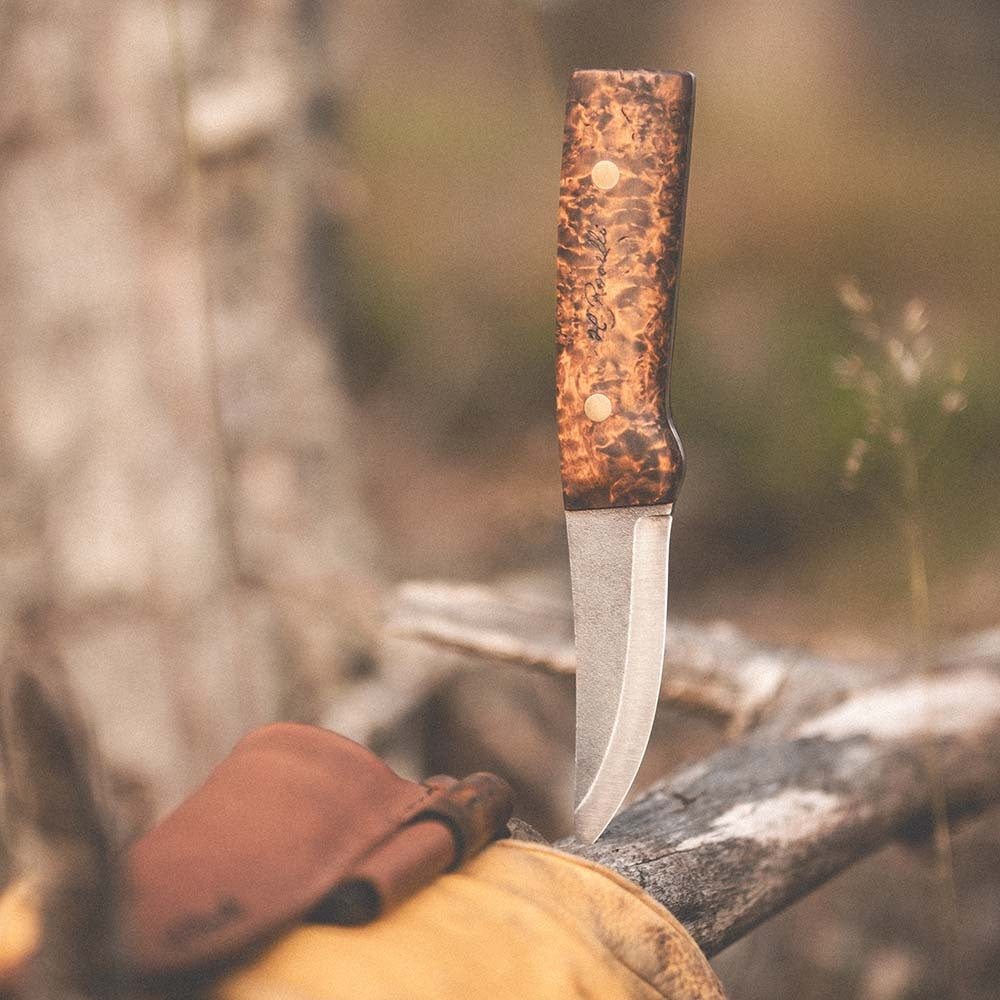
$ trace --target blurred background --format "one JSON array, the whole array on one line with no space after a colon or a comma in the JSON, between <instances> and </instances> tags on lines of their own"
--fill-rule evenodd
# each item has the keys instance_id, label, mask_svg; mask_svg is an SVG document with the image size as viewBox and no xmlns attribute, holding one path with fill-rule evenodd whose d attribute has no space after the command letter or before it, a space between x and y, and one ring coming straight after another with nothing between
<instances>
[{"instance_id":1,"label":"blurred background","mask_svg":"<svg viewBox=\"0 0 1000 1000\"><path fill-rule=\"evenodd\" d=\"M995 319L1000 312L1000 20L994 3L726 2L427 0L4 2L0 22L0 639L16 649L57 654L104 751L126 830L140 829L192 787L247 726L274 717L341 721L353 687L379 670L381 611L396 582L413 578L475 581L563 599L568 581L553 409L554 253L564 88L574 66L691 69L699 81L671 399L688 458L671 559L671 614L682 620L733 622L753 637L861 660L905 652L908 626L906 558L878 475L843 490L844 459L865 425L863 408L833 377L833 363L858 343L835 287L854 275L889 322L916 299L925 303L935 360L963 364L968 403L929 449L923 479L935 630L944 638L997 624L1000 595L1000 350ZM931 873L921 852L897 847L847 873L718 959L730 996L913 998L941 995L921 910ZM383 733L377 748L414 772L521 766L529 817L550 837L566 833L566 808L537 797L564 778L572 745L572 685L517 673L445 680L399 732ZM1000 831L994 814L958 834L956 880L969 931L968 996L990 996L1000 976ZM555 764L539 773L536 730L517 761L497 761L495 741L475 724L528 706ZM661 770L724 738L702 719L661 736Z\"/></svg>"}]
</instances>

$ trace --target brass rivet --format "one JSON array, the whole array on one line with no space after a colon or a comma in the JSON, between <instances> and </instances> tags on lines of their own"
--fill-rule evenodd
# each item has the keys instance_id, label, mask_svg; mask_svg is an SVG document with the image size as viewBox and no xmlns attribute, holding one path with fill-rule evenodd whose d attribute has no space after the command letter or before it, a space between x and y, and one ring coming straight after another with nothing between
<instances>
[{"instance_id":1,"label":"brass rivet","mask_svg":"<svg viewBox=\"0 0 1000 1000\"><path fill-rule=\"evenodd\" d=\"M587 417L595 422L602 422L608 418L612 411L612 404L610 400L607 396L600 393L596 393L589 396L586 400L584 406L584 411Z\"/></svg>"},{"instance_id":2,"label":"brass rivet","mask_svg":"<svg viewBox=\"0 0 1000 1000\"><path fill-rule=\"evenodd\" d=\"M591 179L595 186L602 190L610 190L617 184L620 178L620 171L616 164L608 160L601 160L594 165L591 172Z\"/></svg>"}]
</instances>

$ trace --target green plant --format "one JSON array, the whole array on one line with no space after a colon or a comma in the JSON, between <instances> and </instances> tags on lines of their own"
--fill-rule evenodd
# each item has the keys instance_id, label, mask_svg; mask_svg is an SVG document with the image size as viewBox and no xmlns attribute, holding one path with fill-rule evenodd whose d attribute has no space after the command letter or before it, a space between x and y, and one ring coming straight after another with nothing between
<instances>
[{"instance_id":1,"label":"green plant","mask_svg":"<svg viewBox=\"0 0 1000 1000\"><path fill-rule=\"evenodd\" d=\"M966 371L962 363L942 364L929 332L925 303L911 299L897 316L886 317L853 278L839 282L838 293L856 336L856 350L834 362L834 374L842 387L856 394L862 405L865 422L863 435L852 440L843 467L843 486L854 490L866 468L883 467L875 494L894 515L900 529L908 584L910 651L916 670L927 678L937 667L928 569L923 469L943 440L951 416L964 409L968 401L963 387ZM936 753L934 707L929 697L925 702L927 737L925 759L933 824L933 845L945 958L955 971L959 923L945 785Z\"/></svg>"}]
</instances>

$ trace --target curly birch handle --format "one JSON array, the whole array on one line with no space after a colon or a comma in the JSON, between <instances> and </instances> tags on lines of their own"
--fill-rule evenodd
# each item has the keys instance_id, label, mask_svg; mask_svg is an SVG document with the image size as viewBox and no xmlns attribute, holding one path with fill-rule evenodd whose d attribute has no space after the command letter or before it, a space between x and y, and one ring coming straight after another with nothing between
<instances>
[{"instance_id":1,"label":"curly birch handle","mask_svg":"<svg viewBox=\"0 0 1000 1000\"><path fill-rule=\"evenodd\" d=\"M694 78L690 73L584 70L573 73L568 94L562 164L558 246L557 408L565 508L572 510L664 504L673 502L683 475L683 452L670 418L668 385L693 114Z\"/></svg>"}]
</instances>

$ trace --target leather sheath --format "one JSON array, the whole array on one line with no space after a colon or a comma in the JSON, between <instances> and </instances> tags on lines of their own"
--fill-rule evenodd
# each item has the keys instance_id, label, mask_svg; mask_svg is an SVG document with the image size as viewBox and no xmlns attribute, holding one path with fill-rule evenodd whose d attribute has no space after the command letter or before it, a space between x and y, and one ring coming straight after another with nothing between
<instances>
[{"instance_id":1,"label":"leather sheath","mask_svg":"<svg viewBox=\"0 0 1000 1000\"><path fill-rule=\"evenodd\" d=\"M250 733L212 773L203 786L128 850L124 858L125 896L122 915L125 953L134 974L156 977L195 973L235 961L301 919L348 924L366 923L504 834L514 801L510 786L493 774L475 774L461 781L441 776L419 784L400 777L372 753L345 737L312 726L274 724Z\"/></svg>"}]
</instances>

